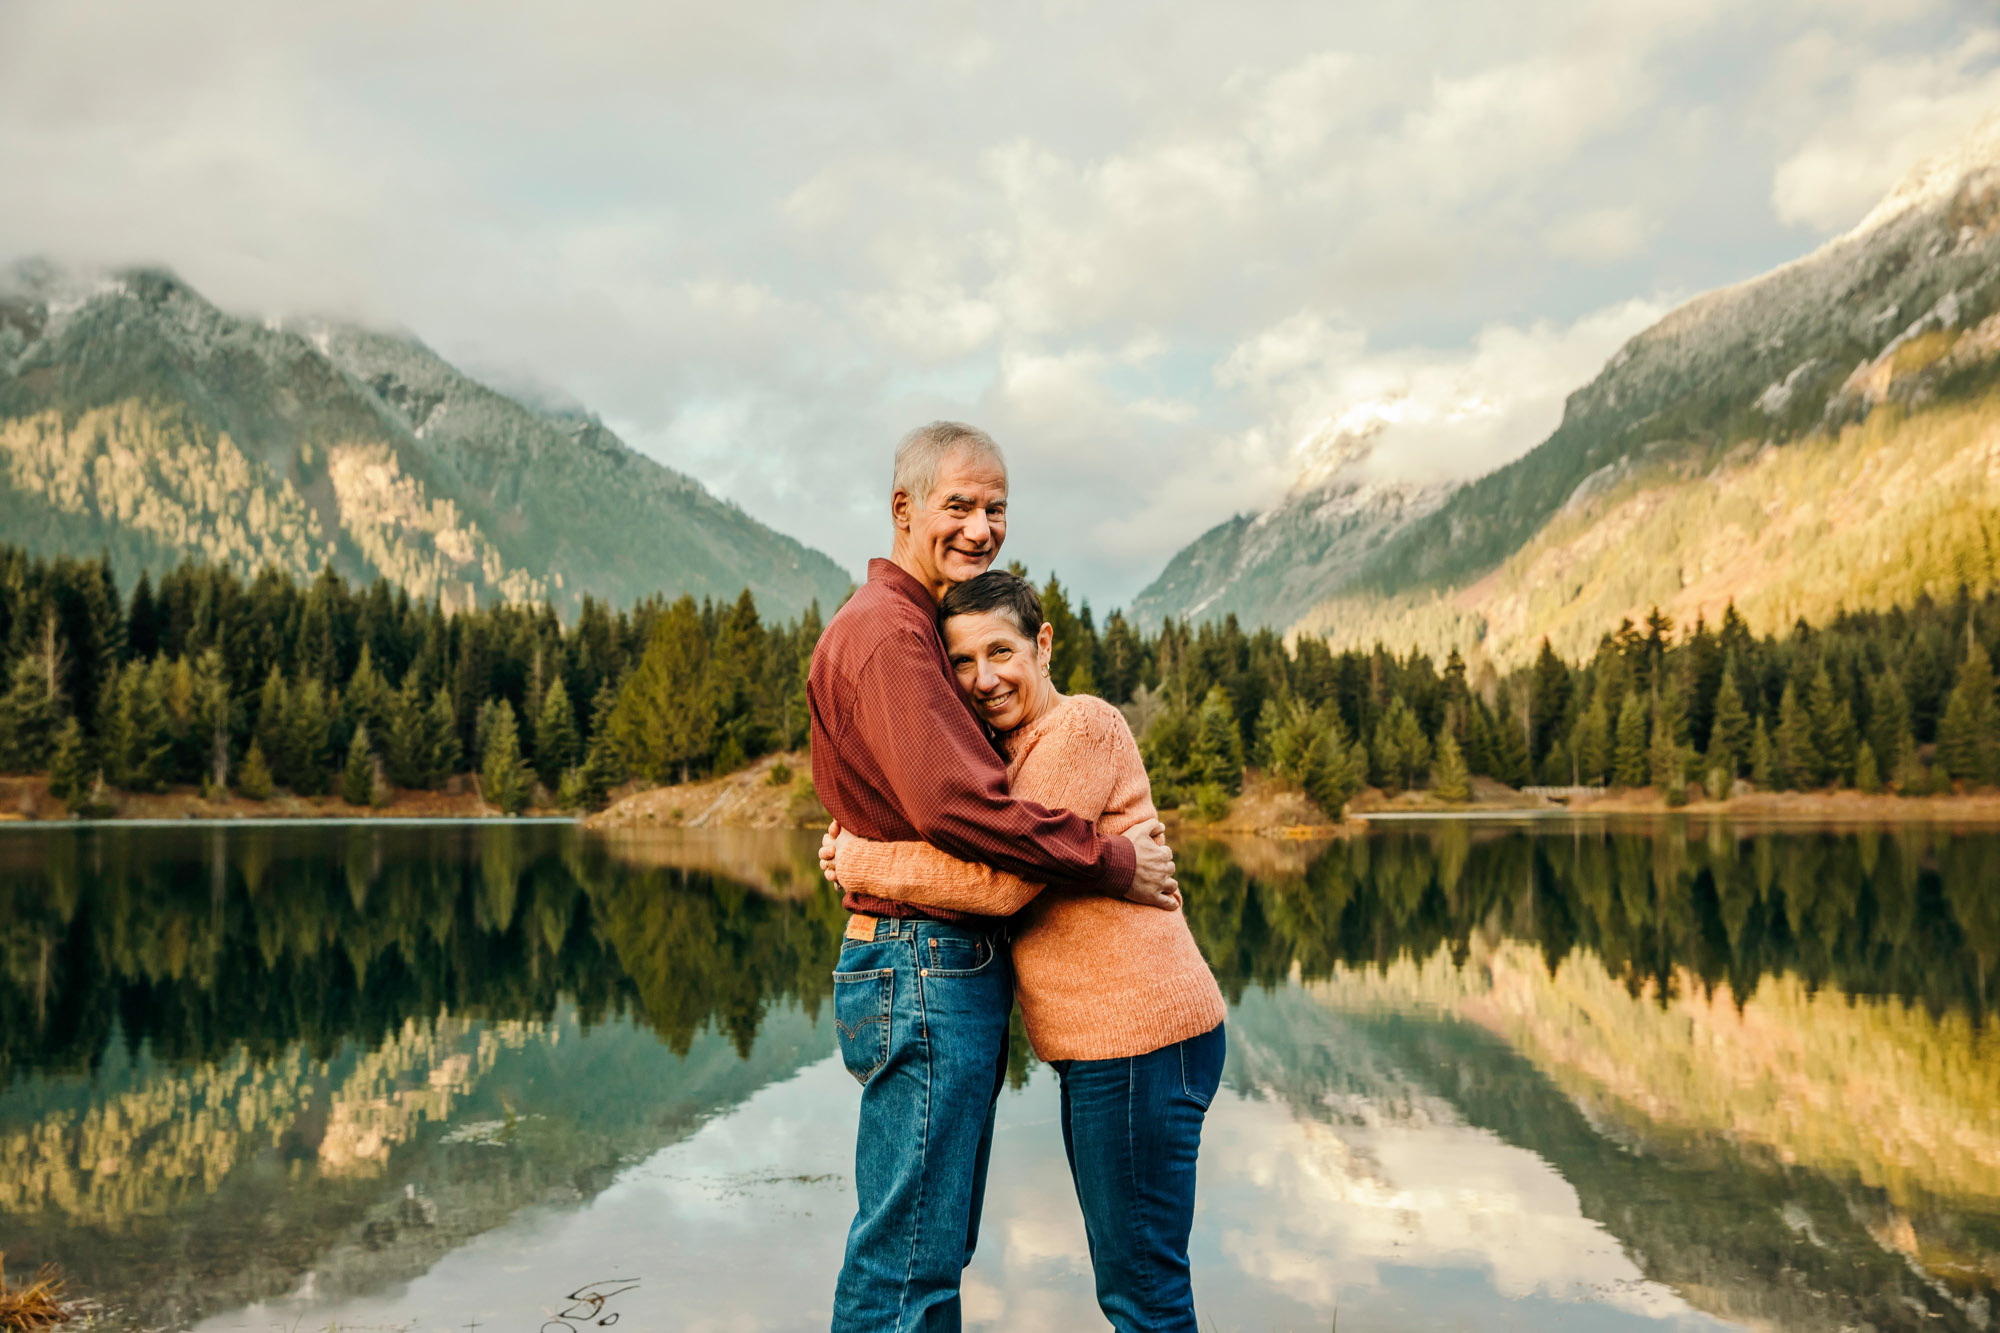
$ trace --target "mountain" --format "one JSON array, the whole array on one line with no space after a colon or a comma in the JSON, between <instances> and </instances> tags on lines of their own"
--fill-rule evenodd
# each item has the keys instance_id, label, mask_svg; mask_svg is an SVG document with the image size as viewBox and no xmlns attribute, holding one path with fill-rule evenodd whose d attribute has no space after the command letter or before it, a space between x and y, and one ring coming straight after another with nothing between
<instances>
[{"instance_id":1,"label":"mountain","mask_svg":"<svg viewBox=\"0 0 2000 1333\"><path fill-rule=\"evenodd\" d=\"M1332 594L1302 614L1278 609L1264 623L1327 635L1338 644L1459 645L1506 665L1531 655L1544 634L1563 652L1588 654L1602 633L1656 605L1682 621L1717 616L1732 599L1760 631L1850 608L1951 595L1962 582L1979 591L2000 573L2000 345L2000 117L1992 118L1953 150L1918 166L1855 229L1772 273L1693 299L1626 343L1595 379L1569 397L1560 426L1537 449L1459 489L1431 511L1388 532Z\"/></svg>"},{"instance_id":2,"label":"mountain","mask_svg":"<svg viewBox=\"0 0 2000 1333\"><path fill-rule=\"evenodd\" d=\"M386 577L418 596L461 606L477 601L547 598L569 610L587 593L620 604L657 593L733 598L747 586L767 614L795 615L816 599L829 609L843 598L851 577L826 556L762 525L689 478L634 452L591 415L508 397L463 374L416 339L329 322L255 322L224 313L168 272L142 269L89 277L30 262L0 276L0 529L38 554L90 555L108 549L123 574L195 557L309 575L325 563L354 578Z\"/></svg>"},{"instance_id":3,"label":"mountain","mask_svg":"<svg viewBox=\"0 0 2000 1333\"><path fill-rule=\"evenodd\" d=\"M1132 612L1143 628L1154 628L1167 618L1216 619L1232 614L1247 625L1282 625L1350 583L1387 538L1438 508L1456 488L1455 484L1364 480L1344 471L1331 478L1298 486L1281 503L1258 515L1240 514L1209 530L1174 556L1160 576L1135 599Z\"/></svg>"}]
</instances>

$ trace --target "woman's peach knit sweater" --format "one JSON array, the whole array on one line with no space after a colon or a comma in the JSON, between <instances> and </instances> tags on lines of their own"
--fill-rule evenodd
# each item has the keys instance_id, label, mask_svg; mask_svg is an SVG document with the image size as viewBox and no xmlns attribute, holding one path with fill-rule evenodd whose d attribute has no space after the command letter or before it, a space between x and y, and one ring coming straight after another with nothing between
<instances>
[{"instance_id":1,"label":"woman's peach knit sweater","mask_svg":"<svg viewBox=\"0 0 2000 1333\"><path fill-rule=\"evenodd\" d=\"M1207 1032L1226 1017L1223 997L1189 930L1183 914L1081 891L1049 889L990 867L959 860L923 842L875 842L847 841L836 857L835 871L843 888L919 904L1011 918L1017 995L1031 1044L1043 1060L1122 1058L1144 1054ZM1100 833L1114 836L1156 816L1143 761L1125 720L1115 707L1096 697L1064 696L1046 714L1003 738L1014 795L1095 820Z\"/></svg>"}]
</instances>

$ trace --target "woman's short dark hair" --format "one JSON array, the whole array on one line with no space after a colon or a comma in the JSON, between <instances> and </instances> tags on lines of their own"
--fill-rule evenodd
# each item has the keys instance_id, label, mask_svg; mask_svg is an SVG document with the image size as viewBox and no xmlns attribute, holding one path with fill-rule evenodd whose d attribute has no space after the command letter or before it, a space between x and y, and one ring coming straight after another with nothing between
<instances>
[{"instance_id":1,"label":"woman's short dark hair","mask_svg":"<svg viewBox=\"0 0 2000 1333\"><path fill-rule=\"evenodd\" d=\"M1032 585L1022 578L1004 570L990 570L948 589L941 603L939 614L941 622L956 616L997 611L1004 612L1025 637L1032 640L1037 636L1044 620L1041 602Z\"/></svg>"}]
</instances>

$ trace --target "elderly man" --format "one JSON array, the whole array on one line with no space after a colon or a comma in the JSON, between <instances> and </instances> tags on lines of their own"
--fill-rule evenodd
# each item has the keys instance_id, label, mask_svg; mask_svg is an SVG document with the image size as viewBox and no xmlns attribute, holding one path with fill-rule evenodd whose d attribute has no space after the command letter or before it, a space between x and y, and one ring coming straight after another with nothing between
<instances>
[{"instance_id":1,"label":"elderly man","mask_svg":"<svg viewBox=\"0 0 2000 1333\"><path fill-rule=\"evenodd\" d=\"M894 534L890 558L870 560L867 582L830 621L814 653L808 684L814 784L837 823L868 839L928 841L942 849L1044 883L1152 901L1175 890L1172 857L1153 823L1118 837L1100 837L1088 820L1010 797L1003 760L955 688L934 614L946 589L986 571L1000 550L1006 527L1007 473L1000 449L986 433L959 423L936 422L908 434L896 450L891 502ZM863 1087L855 1166L858 1204L836 1293L833 1326L840 1333L958 1329L960 1276L974 1249L997 1098L1004 1075L1013 983L1001 922L847 893L848 920L833 1005L843 1061Z\"/></svg>"}]
</instances>

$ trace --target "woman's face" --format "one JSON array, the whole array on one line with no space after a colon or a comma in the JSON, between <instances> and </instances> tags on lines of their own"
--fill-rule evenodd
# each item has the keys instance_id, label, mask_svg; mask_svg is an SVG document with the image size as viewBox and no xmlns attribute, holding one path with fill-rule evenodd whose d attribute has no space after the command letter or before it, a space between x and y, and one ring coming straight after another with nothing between
<instances>
[{"instance_id":1,"label":"woman's face","mask_svg":"<svg viewBox=\"0 0 2000 1333\"><path fill-rule=\"evenodd\" d=\"M987 724L999 732L1011 731L1039 714L1055 696L1053 686L1044 676L1052 643L1052 628L1044 623L1035 639L1027 637L1003 611L950 616L943 626L948 656L960 691Z\"/></svg>"}]
</instances>

